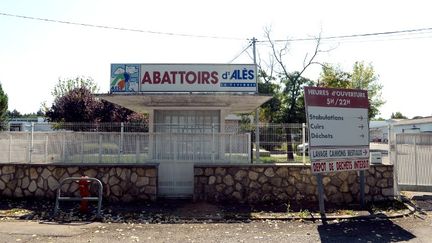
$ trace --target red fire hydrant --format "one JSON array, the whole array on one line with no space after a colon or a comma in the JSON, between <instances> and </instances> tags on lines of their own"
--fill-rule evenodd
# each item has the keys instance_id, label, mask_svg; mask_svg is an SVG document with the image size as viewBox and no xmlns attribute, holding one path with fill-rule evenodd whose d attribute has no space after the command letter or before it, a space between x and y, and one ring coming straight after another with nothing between
<instances>
[{"instance_id":1,"label":"red fire hydrant","mask_svg":"<svg viewBox=\"0 0 432 243\"><path fill-rule=\"evenodd\" d=\"M85 176L82 176L78 183L79 187L80 196L83 197L89 197L90 195L90 191L89 187L90 183L90 180L85 179L89 177ZM80 203L80 212L83 213L87 213L88 211L88 200L86 199L82 199Z\"/></svg>"}]
</instances>

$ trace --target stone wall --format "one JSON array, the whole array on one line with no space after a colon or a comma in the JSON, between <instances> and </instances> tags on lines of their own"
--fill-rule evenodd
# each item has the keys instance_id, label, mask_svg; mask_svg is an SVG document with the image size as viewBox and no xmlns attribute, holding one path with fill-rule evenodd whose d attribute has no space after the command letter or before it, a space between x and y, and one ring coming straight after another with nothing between
<instances>
[{"instance_id":1,"label":"stone wall","mask_svg":"<svg viewBox=\"0 0 432 243\"><path fill-rule=\"evenodd\" d=\"M199 165L195 165L194 172L195 177L194 200L246 202L253 203L267 201L277 201L314 202L318 200L317 183L316 176L311 174L310 166L298 165L278 165L274 164L264 165L260 164L240 165L218 165L203 164ZM359 200L360 194L360 190L359 177L356 171L347 172L329 173L323 175L323 181L325 192L325 201L337 204L354 202ZM369 170L365 172L366 181L365 190L365 197L366 201L374 201L381 200L393 197L394 193L393 186L393 165L372 165Z\"/></svg>"},{"instance_id":2,"label":"stone wall","mask_svg":"<svg viewBox=\"0 0 432 243\"><path fill-rule=\"evenodd\" d=\"M11 197L38 197L55 198L57 188L61 180L67 177L80 177L84 175L97 178L103 183L103 194L104 200L113 201L122 201L126 202L136 200L156 200L157 194L158 164L128 165L82 165L48 164L12 164L0 165L0 195ZM62 195L79 196L78 184L74 182L66 183L62 188ZM91 189L92 195L97 195L97 186L92 184Z\"/></svg>"}]
</instances>

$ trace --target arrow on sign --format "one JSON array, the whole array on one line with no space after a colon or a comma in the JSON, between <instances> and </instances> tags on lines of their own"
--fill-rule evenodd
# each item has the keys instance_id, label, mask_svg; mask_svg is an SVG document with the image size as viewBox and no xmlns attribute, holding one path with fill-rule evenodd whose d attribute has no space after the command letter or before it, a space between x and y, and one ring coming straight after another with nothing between
<instances>
[{"instance_id":1,"label":"arrow on sign","mask_svg":"<svg viewBox=\"0 0 432 243\"><path fill-rule=\"evenodd\" d=\"M362 123L359 127L358 125L359 128L363 130L364 126Z\"/></svg>"},{"instance_id":2,"label":"arrow on sign","mask_svg":"<svg viewBox=\"0 0 432 243\"><path fill-rule=\"evenodd\" d=\"M367 155L368 154L368 150L364 149L363 151L363 155Z\"/></svg>"},{"instance_id":3,"label":"arrow on sign","mask_svg":"<svg viewBox=\"0 0 432 243\"><path fill-rule=\"evenodd\" d=\"M359 116L361 117L357 117L358 119L363 120L364 119L363 116Z\"/></svg>"},{"instance_id":4,"label":"arrow on sign","mask_svg":"<svg viewBox=\"0 0 432 243\"><path fill-rule=\"evenodd\" d=\"M360 137L364 138L366 136L363 134L361 134Z\"/></svg>"}]
</instances>

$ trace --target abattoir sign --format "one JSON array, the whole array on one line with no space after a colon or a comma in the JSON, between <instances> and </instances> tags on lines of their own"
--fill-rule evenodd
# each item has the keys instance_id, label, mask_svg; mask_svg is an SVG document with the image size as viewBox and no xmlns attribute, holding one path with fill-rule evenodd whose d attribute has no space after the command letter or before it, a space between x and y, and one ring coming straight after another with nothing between
<instances>
[{"instance_id":1,"label":"abattoir sign","mask_svg":"<svg viewBox=\"0 0 432 243\"><path fill-rule=\"evenodd\" d=\"M314 87L305 87L305 99L309 137L309 153L311 160L313 174L314 173L332 172L354 170L365 170L369 168L369 134L368 111L368 102L367 91L363 90L341 89L337 89Z\"/></svg>"},{"instance_id":2,"label":"abattoir sign","mask_svg":"<svg viewBox=\"0 0 432 243\"><path fill-rule=\"evenodd\" d=\"M257 93L257 77L256 66L252 64L111 64L111 77L110 90L112 93L121 92L240 92Z\"/></svg>"}]
</instances>

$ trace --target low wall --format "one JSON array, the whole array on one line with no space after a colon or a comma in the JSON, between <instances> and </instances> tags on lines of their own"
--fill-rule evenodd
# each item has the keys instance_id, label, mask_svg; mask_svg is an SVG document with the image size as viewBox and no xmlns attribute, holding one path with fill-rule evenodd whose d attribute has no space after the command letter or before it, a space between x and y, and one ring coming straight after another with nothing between
<instances>
[{"instance_id":1,"label":"low wall","mask_svg":"<svg viewBox=\"0 0 432 243\"><path fill-rule=\"evenodd\" d=\"M156 200L157 194L158 164L106 165L103 164L89 165L41 164L10 164L4 165L0 164L0 195L11 197L36 197L55 198L56 192L60 182L63 178L70 177L80 177L84 175L97 178L103 183L103 194L104 200L113 201L122 201L126 202L136 200ZM62 195L79 195L78 184L73 182L65 184L62 188ZM92 194L96 196L97 186L91 186Z\"/></svg>"},{"instance_id":2,"label":"low wall","mask_svg":"<svg viewBox=\"0 0 432 243\"><path fill-rule=\"evenodd\" d=\"M273 164L265 165L260 164L240 165L231 165L197 164L194 169L194 200L246 202L251 203L270 201L279 201L314 202L318 200L317 183L316 176L311 174L310 166L300 165ZM351 171L349 172L328 173L323 175L323 181L325 193L325 201L336 204L349 203L360 200L360 190L359 177L357 172ZM365 171L366 182L365 189L365 201L376 201L390 198L394 196L393 181L393 165L372 165L368 171Z\"/></svg>"}]
</instances>

